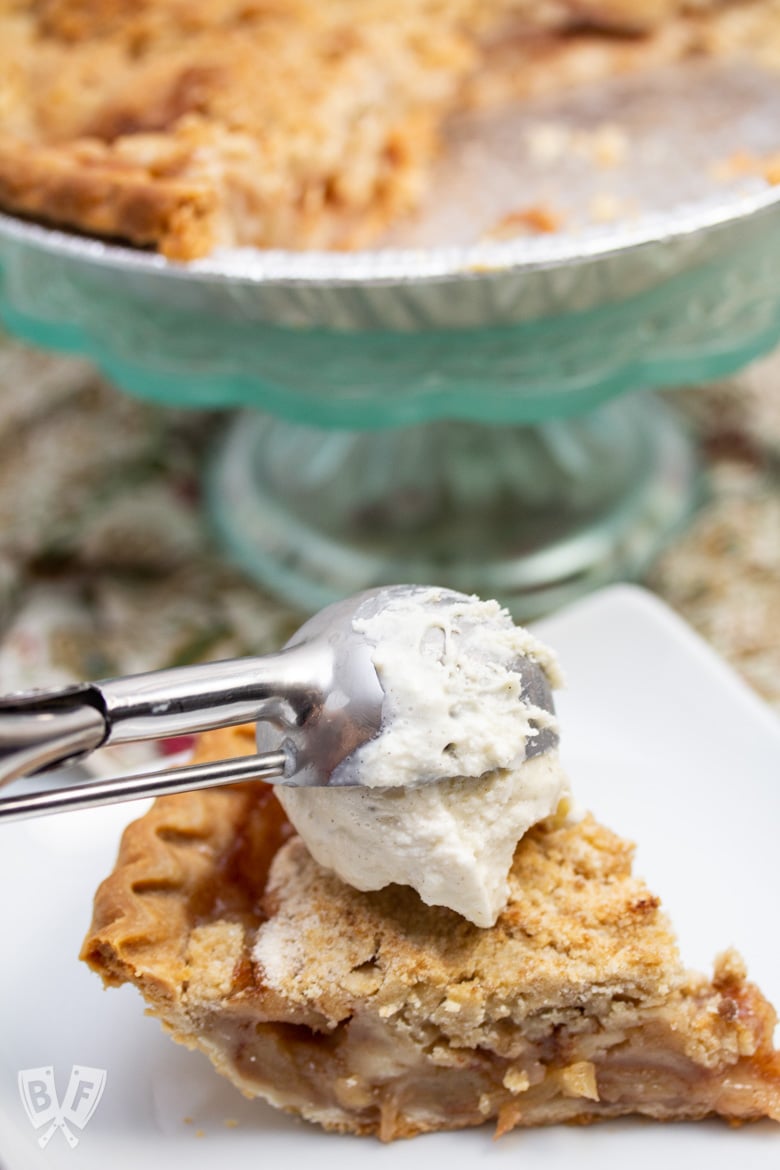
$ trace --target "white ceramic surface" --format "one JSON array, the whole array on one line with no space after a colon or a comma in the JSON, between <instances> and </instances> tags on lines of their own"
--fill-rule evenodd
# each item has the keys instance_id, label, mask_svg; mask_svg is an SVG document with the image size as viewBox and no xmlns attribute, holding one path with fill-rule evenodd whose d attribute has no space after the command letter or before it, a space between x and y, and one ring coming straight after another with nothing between
<instances>
[{"instance_id":1,"label":"white ceramic surface","mask_svg":"<svg viewBox=\"0 0 780 1170\"><path fill-rule=\"evenodd\" d=\"M172 1045L131 988L107 991L75 957L90 916L91 892L111 866L120 829L140 808L127 805L3 827L0 837L0 1162L5 1170L136 1170L141 1165L185 1170L316 1165L326 1170L363 1170L369 1158L375 1170L422 1170L436 1160L454 1169L544 1165L546 1170L626 1167L642 1170L693 1159L710 1170L725 1170L737 1164L768 1170L780 1163L780 1129L768 1122L736 1131L717 1123L669 1126L629 1121L584 1129L562 1128L514 1133L494 1144L489 1129L431 1136L384 1147L371 1140L333 1136L242 1097L212 1070L206 1058ZM776 837L780 814L780 723L707 647L659 602L635 588L615 587L593 596L537 627L559 652L570 684L559 700L565 756L577 794L603 821L640 843L636 863L672 914L689 964L707 967L717 950L732 944L740 948L767 994L780 1004L780 975L774 906L780 875ZM61 1097L73 1064L107 1069L104 1097L73 1150L58 1131L42 1151L17 1093L17 1070L52 1065Z\"/></svg>"}]
</instances>

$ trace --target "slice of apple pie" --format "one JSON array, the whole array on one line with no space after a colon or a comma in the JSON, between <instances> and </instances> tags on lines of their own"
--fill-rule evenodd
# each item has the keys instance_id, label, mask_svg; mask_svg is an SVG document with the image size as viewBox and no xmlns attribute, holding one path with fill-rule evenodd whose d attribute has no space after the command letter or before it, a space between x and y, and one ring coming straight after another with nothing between
<instances>
[{"instance_id":1,"label":"slice of apple pie","mask_svg":"<svg viewBox=\"0 0 780 1170\"><path fill-rule=\"evenodd\" d=\"M220 246L341 248L365 245L392 219L417 206L448 115L472 103L534 93L693 54L742 50L778 54L779 0L368 0L0 0L0 209L96 235L115 237L185 260L205 255Z\"/></svg>"},{"instance_id":2,"label":"slice of apple pie","mask_svg":"<svg viewBox=\"0 0 780 1170\"><path fill-rule=\"evenodd\" d=\"M732 951L717 959L713 980L685 971L658 900L631 872L631 846L588 817L575 824L546 821L525 835L515 854L509 903L493 928L480 929L448 909L425 906L414 891L396 885L374 893L359 893L316 864L287 821L271 789L248 785L163 798L125 832L116 869L97 892L93 922L81 955L111 985L133 982L176 1040L203 1051L240 1089L333 1130L393 1138L495 1122L498 1131L565 1121L588 1122L633 1113L668 1121L718 1115L735 1123L768 1116L780 1122L780 1054L773 1047L774 1012ZM253 751L253 733L247 728L206 734L199 744L200 761Z\"/></svg>"}]
</instances>

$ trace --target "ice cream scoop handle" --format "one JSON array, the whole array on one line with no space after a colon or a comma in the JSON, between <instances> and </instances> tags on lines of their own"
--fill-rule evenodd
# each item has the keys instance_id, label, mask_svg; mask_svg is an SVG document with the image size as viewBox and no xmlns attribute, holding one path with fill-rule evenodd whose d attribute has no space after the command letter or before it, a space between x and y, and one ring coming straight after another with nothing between
<instances>
[{"instance_id":1,"label":"ice cream scoop handle","mask_svg":"<svg viewBox=\"0 0 780 1170\"><path fill-rule=\"evenodd\" d=\"M329 679L327 662L313 650L303 646L273 655L187 666L116 679L0 697L0 786L13 779L83 759L99 747L131 742L189 735L211 729L268 719L283 727L294 727L318 702Z\"/></svg>"},{"instance_id":2,"label":"ice cream scoop handle","mask_svg":"<svg viewBox=\"0 0 780 1170\"><path fill-rule=\"evenodd\" d=\"M105 780L94 780L56 790L10 796L0 801L0 823L70 810L91 808L114 803L248 781L270 781L284 776L288 762L287 753L280 751L179 767L163 771L151 771Z\"/></svg>"},{"instance_id":3,"label":"ice cream scoop handle","mask_svg":"<svg viewBox=\"0 0 780 1170\"><path fill-rule=\"evenodd\" d=\"M58 694L47 693L7 699L0 702L0 786L20 776L30 775L50 767L83 758L102 744L106 737L106 721L98 706L91 701L92 687L86 686L62 689Z\"/></svg>"}]
</instances>

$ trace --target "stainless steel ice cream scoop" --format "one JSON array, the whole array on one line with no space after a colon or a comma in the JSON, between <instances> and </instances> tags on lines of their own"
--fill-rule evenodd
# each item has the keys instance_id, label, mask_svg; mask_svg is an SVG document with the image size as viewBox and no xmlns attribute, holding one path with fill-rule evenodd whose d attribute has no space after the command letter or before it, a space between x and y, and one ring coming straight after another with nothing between
<instances>
[{"instance_id":1,"label":"stainless steel ice cream scoop","mask_svg":"<svg viewBox=\"0 0 780 1170\"><path fill-rule=\"evenodd\" d=\"M47 791L0 798L0 821L254 779L286 785L319 787L357 784L354 770L340 767L362 745L378 735L383 725L384 694L372 657L373 645L353 627L356 617L374 614L394 599L419 597L422 605L445 605L464 600L461 594L439 589L432 603L430 587L394 586L369 591L329 606L307 621L279 653L172 669L58 689L15 694L0 698L0 784L81 760L100 747L135 741L170 738L254 721L262 730L259 741L276 749L256 755L105 780L97 779ZM512 666L522 676L521 701L553 712L553 699L543 668L525 656ZM542 728L528 746L527 755L537 755L557 744L557 734Z\"/></svg>"}]
</instances>

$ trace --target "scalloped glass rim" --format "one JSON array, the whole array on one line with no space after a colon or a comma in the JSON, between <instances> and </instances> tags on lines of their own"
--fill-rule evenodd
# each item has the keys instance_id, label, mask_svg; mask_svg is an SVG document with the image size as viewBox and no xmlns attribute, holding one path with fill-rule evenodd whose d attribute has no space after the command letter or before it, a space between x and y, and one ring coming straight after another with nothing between
<instances>
[{"instance_id":1,"label":"scalloped glass rim","mask_svg":"<svg viewBox=\"0 0 780 1170\"><path fill-rule=\"evenodd\" d=\"M682 205L670 211L643 216L637 220L583 231L579 234L565 233L461 247L369 250L350 253L313 251L301 252L247 248L218 251L206 259L185 263L171 262L161 255L78 235L0 213L0 236L63 256L106 267L159 275L176 280L236 281L249 284L371 285L421 283L456 277L463 279L563 267L697 234L748 219L780 204L780 188L761 185L760 189L726 199L711 199Z\"/></svg>"}]
</instances>

